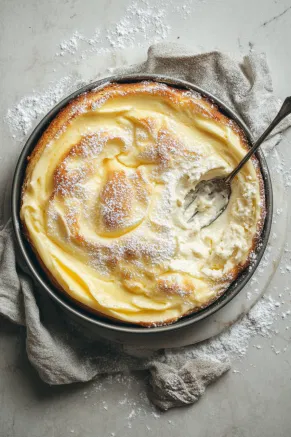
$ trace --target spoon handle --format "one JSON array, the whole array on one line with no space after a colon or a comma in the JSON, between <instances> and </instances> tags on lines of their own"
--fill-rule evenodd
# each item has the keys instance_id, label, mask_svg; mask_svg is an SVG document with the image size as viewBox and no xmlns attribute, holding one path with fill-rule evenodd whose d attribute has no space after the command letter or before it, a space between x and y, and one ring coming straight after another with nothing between
<instances>
[{"instance_id":1,"label":"spoon handle","mask_svg":"<svg viewBox=\"0 0 291 437\"><path fill-rule=\"evenodd\" d=\"M285 117L291 113L291 98L290 96L285 99L278 113L274 119L264 132L255 143L248 152L238 165L229 175L226 179L226 182L230 183L232 180L241 169L244 165L257 150L271 132Z\"/></svg>"}]
</instances>

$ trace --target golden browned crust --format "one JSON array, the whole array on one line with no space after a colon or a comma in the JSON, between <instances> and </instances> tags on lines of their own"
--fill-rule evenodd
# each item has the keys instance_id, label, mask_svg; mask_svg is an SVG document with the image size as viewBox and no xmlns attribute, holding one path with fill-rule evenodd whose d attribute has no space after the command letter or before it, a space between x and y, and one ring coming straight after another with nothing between
<instances>
[{"instance_id":1,"label":"golden browned crust","mask_svg":"<svg viewBox=\"0 0 291 437\"><path fill-rule=\"evenodd\" d=\"M39 159L45 147L60 134L63 129L68 126L70 122L82 112L90 109L94 103L98 104L98 102L105 98L108 100L115 97L119 92L121 87L124 94L133 94L141 92L149 95L153 94L148 82L146 88L142 83L120 84L111 84L100 90L92 91L82 94L70 102L56 117L50 124L38 142L32 153L28 158L28 163L22 188L22 204L27 185L29 181L35 166ZM229 125L230 119L220 112L219 108L208 99L203 98L198 101L188 99L189 95L185 97L185 91L168 86L162 87L158 87L153 82L154 95L163 98L170 105L182 105L186 104L193 110L209 117L223 125ZM260 186L261 210L262 211L260 219L257 224L257 229L248 258L244 264L237 265L233 270L226 287L230 285L239 275L243 271L250 265L252 258L252 253L256 250L264 224L265 217L267 212L265 200L265 194L264 183L257 158L253 155L252 160L255 167ZM62 293L76 304L90 312L107 319L118 321L119 323L132 324L128 322L106 315L78 301L69 295L58 282L46 267L33 244L30 238L28 230L24 221L22 221L23 231L25 236L33 250L42 268L54 286ZM219 298L226 291L225 287L219 294L203 305L195 308L175 319L170 319L160 323L156 323L134 322L134 324L149 327L165 325L173 323L182 317L190 315L207 307ZM231 119L231 128L239 135L241 143L246 150L250 147L243 130ZM56 170L55 175L56 182L62 178L65 180L67 178L61 166ZM108 221L108 227L114 227L113 217L105 217ZM101 196L102 199L111 194L104 191ZM74 153L79 153L78 145L75 148ZM112 176L112 183L114 183L115 173ZM164 158L157 156L158 161ZM122 178L118 177L118 184ZM129 209L124 205L125 211Z\"/></svg>"}]
</instances>

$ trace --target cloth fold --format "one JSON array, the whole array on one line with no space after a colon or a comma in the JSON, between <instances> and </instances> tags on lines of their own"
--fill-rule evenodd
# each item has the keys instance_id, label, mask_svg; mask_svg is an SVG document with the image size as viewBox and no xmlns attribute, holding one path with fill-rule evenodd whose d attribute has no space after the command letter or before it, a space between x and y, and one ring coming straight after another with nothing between
<instances>
[{"instance_id":1,"label":"cloth fold","mask_svg":"<svg viewBox=\"0 0 291 437\"><path fill-rule=\"evenodd\" d=\"M143 354L131 354L128 348L86 334L72 321L67 319L63 311L43 292L37 292L37 286L21 266L14 246L11 223L7 223L0 232L0 313L15 323L26 326L26 349L30 361L44 381L50 384L66 384L81 381L88 381L102 374L136 370L148 370L150 374L150 385L149 396L153 403L162 410L195 403L204 392L207 385L217 379L231 367L226 353L217 357L210 354L200 357L190 353L196 346L181 349L174 361L168 360L168 350ZM219 52L194 55L188 50L175 44L160 44L150 47L146 63L122 69L122 73L138 72L157 73L184 79L195 83L218 97L234 109L244 120L256 138L261 133L274 116L280 102L274 98L270 74L264 54L251 53L239 63ZM281 124L276 133L268 142L269 149L279 142L281 132L288 126L288 122ZM0 201L3 207L4 193L0 193Z\"/></svg>"},{"instance_id":2,"label":"cloth fold","mask_svg":"<svg viewBox=\"0 0 291 437\"><path fill-rule=\"evenodd\" d=\"M224 373L229 370L229 363L210 357L206 359L198 358L187 361L181 368L175 368L163 363L156 362L151 369L151 375L150 382L152 389L150 393L150 397L153 403L162 410L166 410L173 407L185 406L196 402L204 393L206 386L218 378Z\"/></svg>"}]
</instances>

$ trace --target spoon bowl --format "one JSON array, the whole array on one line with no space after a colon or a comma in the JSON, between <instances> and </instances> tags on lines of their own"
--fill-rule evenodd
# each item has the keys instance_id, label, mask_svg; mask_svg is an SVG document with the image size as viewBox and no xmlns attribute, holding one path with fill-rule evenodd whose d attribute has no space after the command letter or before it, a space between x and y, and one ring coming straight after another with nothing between
<instances>
[{"instance_id":1,"label":"spoon bowl","mask_svg":"<svg viewBox=\"0 0 291 437\"><path fill-rule=\"evenodd\" d=\"M203 180L198 183L194 190L189 191L185 198L185 208L184 212L187 223L194 223L196 228L202 228L208 226L222 214L228 205L231 192L231 185L227 177L225 178L216 178L208 180Z\"/></svg>"}]
</instances>

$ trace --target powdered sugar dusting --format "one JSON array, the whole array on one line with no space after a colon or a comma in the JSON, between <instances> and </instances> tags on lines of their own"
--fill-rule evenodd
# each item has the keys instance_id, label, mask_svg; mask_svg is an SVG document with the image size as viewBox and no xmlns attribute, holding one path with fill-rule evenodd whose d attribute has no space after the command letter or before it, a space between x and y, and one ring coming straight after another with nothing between
<instances>
[{"instance_id":1,"label":"powdered sugar dusting","mask_svg":"<svg viewBox=\"0 0 291 437\"><path fill-rule=\"evenodd\" d=\"M112 49L122 49L132 47L139 47L146 43L155 43L164 40L169 35L170 27L167 22L166 11L166 7L174 7L172 3L166 5L163 1L158 5L150 5L148 1L144 1L133 2L127 7L122 17L114 23L105 29L96 28L92 37L88 37L80 32L76 30L71 37L61 42L59 46L59 51L55 54L59 57L63 57L67 55L73 55L76 59L84 59L92 53L109 53ZM184 8L178 11L184 15Z\"/></svg>"},{"instance_id":2,"label":"powdered sugar dusting","mask_svg":"<svg viewBox=\"0 0 291 437\"><path fill-rule=\"evenodd\" d=\"M107 31L107 38L111 46L115 48L123 48L137 44L138 46L146 40L150 40L154 43L165 39L168 35L171 27L165 23L165 8L158 6L150 7L148 2L143 2L142 5L134 2L128 8L123 18L120 19L113 28Z\"/></svg>"},{"instance_id":3,"label":"powdered sugar dusting","mask_svg":"<svg viewBox=\"0 0 291 437\"><path fill-rule=\"evenodd\" d=\"M96 52L101 52L105 50L104 48L99 46L98 50L96 46L100 44L101 41L100 30L96 29L92 37L89 38L77 31L73 33L72 37L67 40L62 41L59 46L60 47L60 51L56 53L56 56L60 56L62 57L68 54L71 55L75 55L80 50L82 45L90 48L86 48L86 53L95 51Z\"/></svg>"},{"instance_id":4,"label":"powdered sugar dusting","mask_svg":"<svg viewBox=\"0 0 291 437\"><path fill-rule=\"evenodd\" d=\"M223 361L228 360L234 361L243 358L246 354L252 337L260 336L272 338L274 335L273 324L277 317L277 313L274 300L269 297L260 300L250 312L237 323L224 331L219 335L205 342L196 345L183 348L182 351L186 360L189 359L213 357L219 358ZM177 365L180 358L181 349L170 350L167 354L166 360L168 364Z\"/></svg>"},{"instance_id":5,"label":"powdered sugar dusting","mask_svg":"<svg viewBox=\"0 0 291 437\"><path fill-rule=\"evenodd\" d=\"M22 141L31 129L35 121L42 115L46 113L67 94L79 87L83 84L80 79L72 75L68 75L53 83L43 92L35 92L32 94L24 97L18 102L14 108L8 109L5 121L8 123L13 138Z\"/></svg>"}]
</instances>

